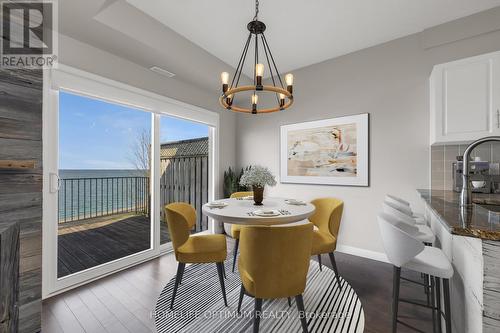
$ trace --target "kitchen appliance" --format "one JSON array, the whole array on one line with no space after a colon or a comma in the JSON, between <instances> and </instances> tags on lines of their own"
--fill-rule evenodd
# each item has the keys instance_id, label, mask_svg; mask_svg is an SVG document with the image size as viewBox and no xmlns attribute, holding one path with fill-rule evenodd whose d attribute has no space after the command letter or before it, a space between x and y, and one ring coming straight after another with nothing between
<instances>
[{"instance_id":1,"label":"kitchen appliance","mask_svg":"<svg viewBox=\"0 0 500 333\"><path fill-rule=\"evenodd\" d=\"M494 193L494 191L498 186L498 182L499 178L498 173L499 167L499 163L491 163L488 161L480 161L477 160L469 162L469 178L471 182L471 190L475 193ZM452 163L453 190L459 193L462 189L463 179L462 175L463 169L463 165L462 156L457 156L457 161Z\"/></svg>"}]
</instances>

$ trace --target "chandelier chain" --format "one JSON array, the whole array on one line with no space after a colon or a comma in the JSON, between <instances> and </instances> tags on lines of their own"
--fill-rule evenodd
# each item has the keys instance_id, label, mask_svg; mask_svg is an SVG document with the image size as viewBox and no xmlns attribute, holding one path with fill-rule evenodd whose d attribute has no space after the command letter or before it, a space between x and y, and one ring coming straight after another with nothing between
<instances>
[{"instance_id":1,"label":"chandelier chain","mask_svg":"<svg viewBox=\"0 0 500 333\"><path fill-rule=\"evenodd\" d=\"M256 0L255 3L255 12L254 21L257 21L258 20L259 6L259 0Z\"/></svg>"}]
</instances>

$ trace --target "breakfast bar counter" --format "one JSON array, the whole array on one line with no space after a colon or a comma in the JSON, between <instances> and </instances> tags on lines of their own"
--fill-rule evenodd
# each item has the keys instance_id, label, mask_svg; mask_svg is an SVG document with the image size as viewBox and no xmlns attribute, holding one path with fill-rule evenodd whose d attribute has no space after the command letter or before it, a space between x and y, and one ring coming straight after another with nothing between
<instances>
[{"instance_id":1,"label":"breakfast bar counter","mask_svg":"<svg viewBox=\"0 0 500 333\"><path fill-rule=\"evenodd\" d=\"M493 194L473 193L473 205L471 209L467 211L463 211L459 206L459 200L460 194L456 192L447 190L425 190L419 189L417 191L428 207L435 215L440 223L453 234L480 238L484 240L489 240L500 241L500 194Z\"/></svg>"},{"instance_id":2,"label":"breakfast bar counter","mask_svg":"<svg viewBox=\"0 0 500 333\"><path fill-rule=\"evenodd\" d=\"M425 216L436 237L436 241L434 245L442 249L451 261L454 269L454 275L450 281L453 332L500 332L500 326L500 198L499 194L473 194L473 205L471 209L462 210L459 205L459 193L443 190L420 190L416 190L425 204Z\"/></svg>"}]
</instances>

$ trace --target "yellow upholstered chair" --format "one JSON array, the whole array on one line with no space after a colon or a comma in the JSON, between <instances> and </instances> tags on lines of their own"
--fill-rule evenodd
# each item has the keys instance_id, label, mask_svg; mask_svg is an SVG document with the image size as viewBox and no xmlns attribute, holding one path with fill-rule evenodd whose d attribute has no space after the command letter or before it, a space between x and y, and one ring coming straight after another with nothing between
<instances>
[{"instance_id":1,"label":"yellow upholstered chair","mask_svg":"<svg viewBox=\"0 0 500 333\"><path fill-rule=\"evenodd\" d=\"M318 229L313 231L312 251L311 252L312 255L317 255L320 267L322 271L321 254L328 254L340 288L341 288L340 280L334 255L343 211L343 201L335 198L322 198L320 199L316 199L311 202L315 207L316 209L314 213L309 219L316 227Z\"/></svg>"},{"instance_id":2,"label":"yellow upholstered chair","mask_svg":"<svg viewBox=\"0 0 500 333\"><path fill-rule=\"evenodd\" d=\"M233 224L231 226L231 237L236 240L234 251L234 254L232 272L234 272L237 259L237 256L239 244L239 238L241 227L241 225L237 225ZM241 192L235 192L231 194L230 198L240 198L254 195L252 191L243 191Z\"/></svg>"},{"instance_id":3,"label":"yellow upholstered chair","mask_svg":"<svg viewBox=\"0 0 500 333\"><path fill-rule=\"evenodd\" d=\"M254 332L258 332L263 299L285 298L294 296L300 314L305 313L302 295L305 289L307 275L309 267L313 225L309 223L299 225L287 226L245 226L240 233L240 240L241 246L238 267L242 283L238 307L238 313L241 309L241 305L244 295L255 297ZM303 331L307 333L307 321L305 316L300 316Z\"/></svg>"},{"instance_id":4,"label":"yellow upholstered chair","mask_svg":"<svg viewBox=\"0 0 500 333\"><path fill-rule=\"evenodd\" d=\"M186 263L216 263L225 305L227 304L224 281L224 262L227 255L226 240L224 235L215 234L213 235L190 235L190 231L194 226L196 222L196 211L191 205L181 202L169 204L165 206L165 212L169 231L178 265L177 273L170 308L173 308L174 301L179 284L181 283Z\"/></svg>"}]
</instances>

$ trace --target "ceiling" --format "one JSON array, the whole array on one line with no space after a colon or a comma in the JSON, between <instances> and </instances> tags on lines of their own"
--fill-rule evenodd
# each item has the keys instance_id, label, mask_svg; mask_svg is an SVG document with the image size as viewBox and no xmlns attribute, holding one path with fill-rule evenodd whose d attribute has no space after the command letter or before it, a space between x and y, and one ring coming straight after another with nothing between
<instances>
[{"instance_id":1,"label":"ceiling","mask_svg":"<svg viewBox=\"0 0 500 333\"><path fill-rule=\"evenodd\" d=\"M500 0L320 0L308 1L286 0L260 0L260 11L259 18L267 25L266 36L281 73L283 73L422 31L428 28L495 7L500 5ZM157 0L125 0L130 4L159 21L163 24L229 65L236 67L247 35L246 24L254 17L254 0L185 0L179 1ZM250 66L245 71L248 75L252 70Z\"/></svg>"},{"instance_id":2,"label":"ceiling","mask_svg":"<svg viewBox=\"0 0 500 333\"><path fill-rule=\"evenodd\" d=\"M220 87L219 73L223 71L231 71L228 65L150 16L123 0L65 0L59 2L59 31L61 35L67 36L132 62L147 69L156 66L175 73L176 77L170 78L151 72L152 75L169 82L184 82L195 86L212 94L218 94ZM60 59L64 60L64 56L67 52L68 46L60 43ZM87 69L84 63L82 69ZM94 67L88 63L88 68Z\"/></svg>"}]
</instances>

